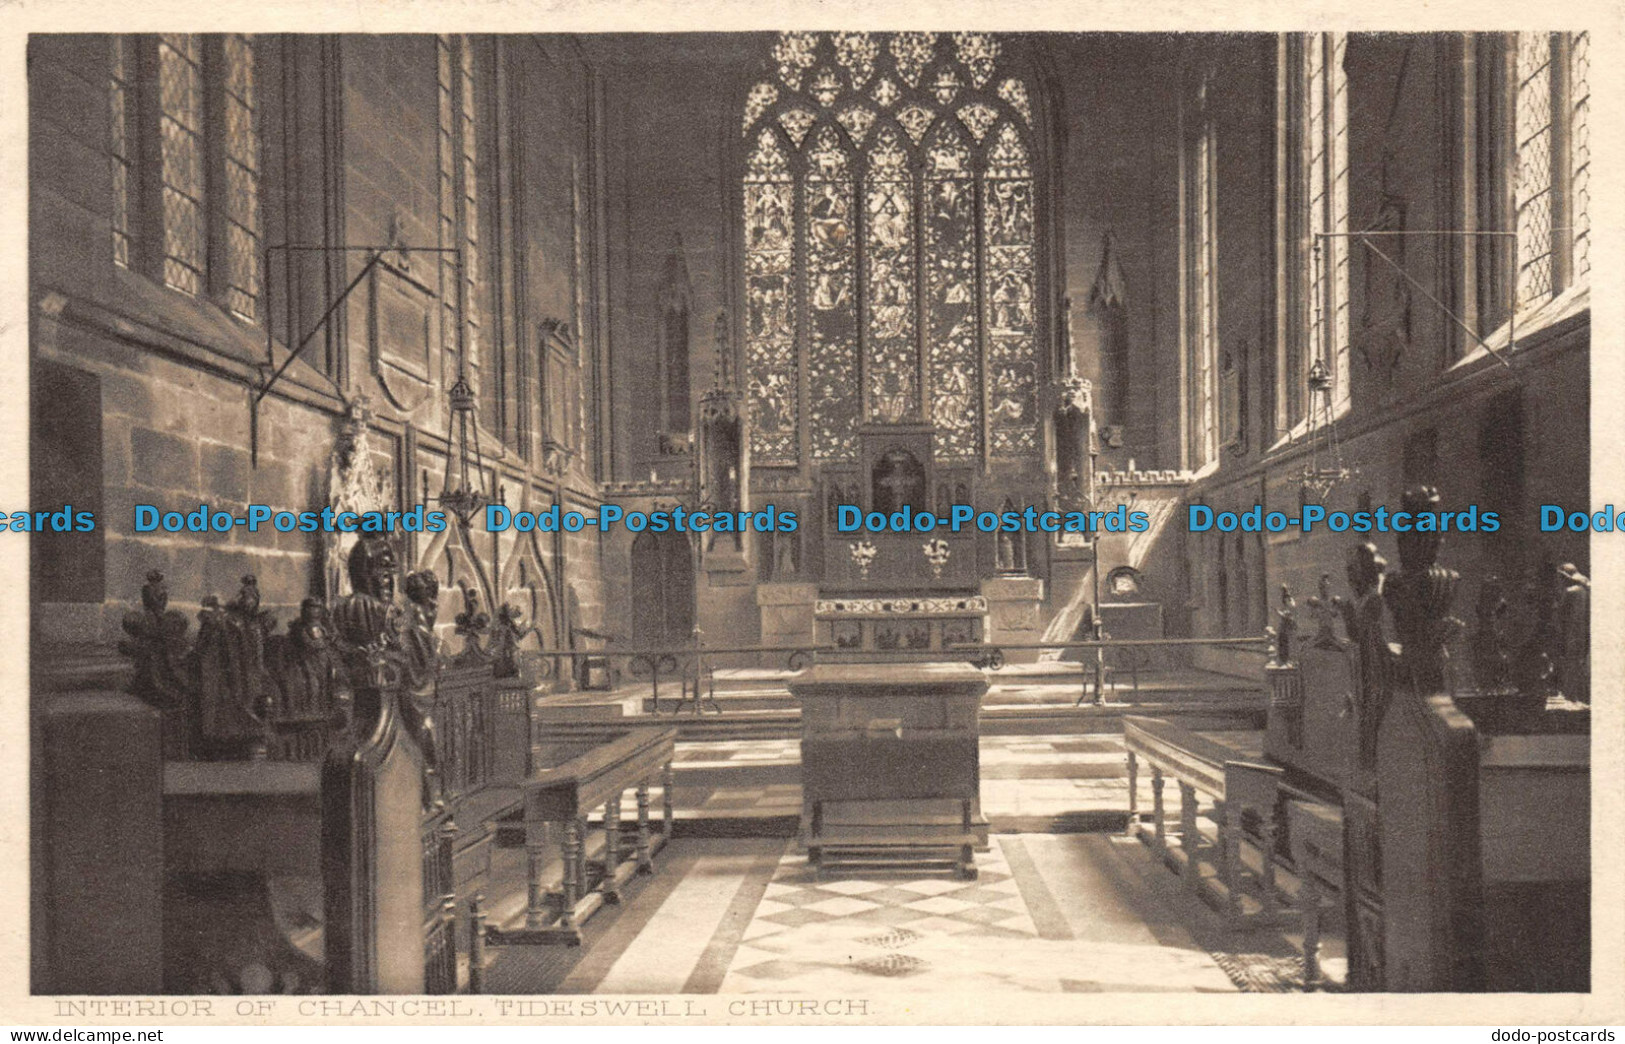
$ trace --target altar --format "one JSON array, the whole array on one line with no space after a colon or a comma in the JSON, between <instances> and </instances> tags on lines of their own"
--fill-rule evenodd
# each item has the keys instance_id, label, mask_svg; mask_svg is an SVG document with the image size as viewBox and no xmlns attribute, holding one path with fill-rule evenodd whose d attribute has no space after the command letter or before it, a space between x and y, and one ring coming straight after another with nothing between
<instances>
[{"instance_id":1,"label":"altar","mask_svg":"<svg viewBox=\"0 0 1625 1044\"><path fill-rule=\"evenodd\" d=\"M967 663L818 664L788 683L800 705L803 806L800 839L820 873L871 868L950 868L965 878L975 878L974 850L987 848L987 826L979 802L979 707L988 685L981 672Z\"/></svg>"}]
</instances>

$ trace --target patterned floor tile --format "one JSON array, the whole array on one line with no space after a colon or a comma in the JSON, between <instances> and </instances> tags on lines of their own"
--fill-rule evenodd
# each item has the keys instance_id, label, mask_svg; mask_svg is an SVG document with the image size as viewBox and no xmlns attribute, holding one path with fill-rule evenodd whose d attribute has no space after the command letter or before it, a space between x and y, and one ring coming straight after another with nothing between
<instances>
[{"instance_id":1,"label":"patterned floor tile","mask_svg":"<svg viewBox=\"0 0 1625 1044\"><path fill-rule=\"evenodd\" d=\"M975 903L938 895L911 903L909 907L940 915L947 915L956 914L962 911L975 908Z\"/></svg>"},{"instance_id":2,"label":"patterned floor tile","mask_svg":"<svg viewBox=\"0 0 1625 1044\"><path fill-rule=\"evenodd\" d=\"M837 917L846 917L877 909L878 904L849 896L842 895L809 904L802 908Z\"/></svg>"},{"instance_id":3,"label":"patterned floor tile","mask_svg":"<svg viewBox=\"0 0 1625 1044\"><path fill-rule=\"evenodd\" d=\"M971 882L945 876L914 877L895 875L820 881L803 854L789 851L779 865L759 907L724 980L721 991L848 989L886 989L885 982L946 984L961 977L957 967L966 961L980 968L979 946L1015 939L1035 940L1038 934L998 840L988 852L977 854L979 880ZM1044 989L1059 990L1059 982L1044 978Z\"/></svg>"},{"instance_id":4,"label":"patterned floor tile","mask_svg":"<svg viewBox=\"0 0 1625 1044\"><path fill-rule=\"evenodd\" d=\"M827 921L832 919L832 915L822 913L804 908L799 908L767 916L766 920L773 921L782 925L794 927Z\"/></svg>"},{"instance_id":5,"label":"patterned floor tile","mask_svg":"<svg viewBox=\"0 0 1625 1044\"><path fill-rule=\"evenodd\" d=\"M855 878L824 882L819 887L824 890L845 895L865 895L869 893L885 890L886 886L883 882L872 880Z\"/></svg>"},{"instance_id":6,"label":"patterned floor tile","mask_svg":"<svg viewBox=\"0 0 1625 1044\"><path fill-rule=\"evenodd\" d=\"M922 897L920 893L888 884L881 887L876 890L864 893L865 897L875 902L882 903L890 907L899 907L915 901Z\"/></svg>"},{"instance_id":7,"label":"patterned floor tile","mask_svg":"<svg viewBox=\"0 0 1625 1044\"><path fill-rule=\"evenodd\" d=\"M898 886L906 890L929 896L957 890L963 886L963 882L956 879L936 878L924 878L906 882Z\"/></svg>"},{"instance_id":8,"label":"patterned floor tile","mask_svg":"<svg viewBox=\"0 0 1625 1044\"><path fill-rule=\"evenodd\" d=\"M903 906L888 906L879 907L863 916L865 921L881 925L900 926L931 917L927 912Z\"/></svg>"},{"instance_id":9,"label":"patterned floor tile","mask_svg":"<svg viewBox=\"0 0 1625 1044\"><path fill-rule=\"evenodd\" d=\"M770 898L765 898L757 907L754 916L758 919L770 918L777 914L786 912L795 908L789 904L777 901Z\"/></svg>"}]
</instances>

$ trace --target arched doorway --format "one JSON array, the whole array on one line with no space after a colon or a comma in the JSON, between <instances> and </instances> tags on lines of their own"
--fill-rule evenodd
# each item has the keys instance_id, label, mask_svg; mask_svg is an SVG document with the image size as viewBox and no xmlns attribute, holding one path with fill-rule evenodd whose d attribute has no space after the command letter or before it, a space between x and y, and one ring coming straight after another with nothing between
<instances>
[{"instance_id":1,"label":"arched doorway","mask_svg":"<svg viewBox=\"0 0 1625 1044\"><path fill-rule=\"evenodd\" d=\"M686 537L675 532L657 533L645 531L635 538L631 552L632 642L636 648L667 648L687 645L692 637L693 625L694 572L690 546Z\"/></svg>"}]
</instances>

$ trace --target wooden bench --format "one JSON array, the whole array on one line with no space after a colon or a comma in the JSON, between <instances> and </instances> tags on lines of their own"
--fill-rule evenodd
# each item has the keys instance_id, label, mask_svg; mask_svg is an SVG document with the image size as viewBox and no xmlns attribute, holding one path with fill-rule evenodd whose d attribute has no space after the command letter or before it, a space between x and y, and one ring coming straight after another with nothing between
<instances>
[{"instance_id":1,"label":"wooden bench","mask_svg":"<svg viewBox=\"0 0 1625 1044\"><path fill-rule=\"evenodd\" d=\"M1130 792L1129 831L1148 844L1166 864L1182 874L1187 890L1225 914L1235 926L1255 928L1305 925L1305 966L1318 978L1316 954L1321 918L1328 910L1327 893L1335 893L1342 876L1341 809L1295 784L1280 765L1239 756L1236 749L1161 719L1128 715L1124 720ZM1165 778L1172 777L1180 787L1180 841L1177 850L1168 845L1163 788ZM1281 828L1285 827L1290 866L1301 883L1295 906L1278 886L1277 871L1282 859ZM1137 796L1139 763L1149 766L1154 804L1149 828L1140 823ZM1199 831L1201 794L1212 800L1218 839L1210 844ZM1251 871L1241 853L1243 843L1257 849L1259 870ZM1200 867L1208 856L1214 857L1216 881L1205 878ZM1251 891L1259 909L1247 910L1244 898Z\"/></svg>"},{"instance_id":2,"label":"wooden bench","mask_svg":"<svg viewBox=\"0 0 1625 1044\"><path fill-rule=\"evenodd\" d=\"M1127 829L1142 838L1165 863L1183 874L1188 892L1199 894L1204 890L1200 870L1203 851L1217 849L1222 856L1224 845L1207 846L1198 827L1200 793L1207 795L1221 810L1225 792L1225 763L1235 758L1237 751L1165 720L1140 716L1124 717L1125 746L1127 750L1130 806ZM1181 836L1178 853L1169 847L1166 834L1166 810L1163 787L1167 777L1172 777L1179 787ZM1151 828L1147 831L1139 821L1138 798L1138 773L1141 760L1150 768L1153 803ZM1218 820L1222 835L1223 817Z\"/></svg>"},{"instance_id":3,"label":"wooden bench","mask_svg":"<svg viewBox=\"0 0 1625 1044\"><path fill-rule=\"evenodd\" d=\"M519 924L486 927L476 914L472 960L476 993L485 944L581 944L581 925L605 903L619 903L621 887L636 873L652 873L654 857L670 838L672 827L672 764L677 728L644 726L572 731L569 737L538 746L538 754L546 763L520 784L529 882L526 909ZM603 807L603 842L600 879L595 887L590 881L587 837L589 812ZM548 892L543 879L550 835L559 835L563 867L561 893L555 898ZM627 789L636 790L636 834L630 862L621 846L622 800ZM650 831L650 785L659 779L664 791L662 826L658 835Z\"/></svg>"},{"instance_id":4,"label":"wooden bench","mask_svg":"<svg viewBox=\"0 0 1625 1044\"><path fill-rule=\"evenodd\" d=\"M1336 916L1340 911L1345 870L1343 852L1344 823L1341 809L1316 801L1289 800L1286 804L1288 828L1293 864L1300 880L1299 906L1302 918L1305 989L1311 989L1320 984L1319 945L1323 919L1328 914Z\"/></svg>"}]
</instances>

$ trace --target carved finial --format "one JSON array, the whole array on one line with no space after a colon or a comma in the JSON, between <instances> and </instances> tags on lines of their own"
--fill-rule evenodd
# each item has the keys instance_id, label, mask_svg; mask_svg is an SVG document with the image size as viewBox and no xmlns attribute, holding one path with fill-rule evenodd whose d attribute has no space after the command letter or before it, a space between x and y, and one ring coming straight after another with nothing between
<instances>
[{"instance_id":1,"label":"carved finial","mask_svg":"<svg viewBox=\"0 0 1625 1044\"><path fill-rule=\"evenodd\" d=\"M1274 641L1275 662L1282 664L1291 662L1292 642L1297 630L1297 624L1294 617L1295 603L1287 584L1282 584L1280 588L1281 608L1276 611L1277 625L1268 630Z\"/></svg>"},{"instance_id":2,"label":"carved finial","mask_svg":"<svg viewBox=\"0 0 1625 1044\"><path fill-rule=\"evenodd\" d=\"M1398 534L1397 541L1402 573L1424 573L1435 564L1442 540L1442 535L1436 531L1423 532L1414 526L1410 530ZM1407 489L1402 496L1401 510L1410 513L1413 518L1419 513L1438 513L1441 498L1436 489L1429 486L1420 486Z\"/></svg>"},{"instance_id":3,"label":"carved finial","mask_svg":"<svg viewBox=\"0 0 1625 1044\"><path fill-rule=\"evenodd\" d=\"M1397 535L1402 569L1387 583L1387 598L1402 647L1401 662L1418 694L1427 695L1443 690L1449 643L1460 630L1462 623L1449 615L1460 574L1436 563L1441 541L1440 533L1413 530ZM1430 487L1417 487L1405 492L1401 509L1413 515L1437 512L1440 500L1437 491Z\"/></svg>"},{"instance_id":4,"label":"carved finial","mask_svg":"<svg viewBox=\"0 0 1625 1044\"><path fill-rule=\"evenodd\" d=\"M153 570L146 575L146 581L141 590L143 608L148 612L160 616L167 610L168 592L164 575L161 571Z\"/></svg>"},{"instance_id":5,"label":"carved finial","mask_svg":"<svg viewBox=\"0 0 1625 1044\"><path fill-rule=\"evenodd\" d=\"M1059 397L1062 408L1075 408L1082 412L1086 412L1092 409L1092 384L1088 379L1079 377L1074 374L1058 382Z\"/></svg>"},{"instance_id":6,"label":"carved finial","mask_svg":"<svg viewBox=\"0 0 1625 1044\"><path fill-rule=\"evenodd\" d=\"M435 621L437 616L439 585L438 577L431 569L409 573L405 579L404 588L407 599L421 610L423 617L431 627Z\"/></svg>"},{"instance_id":7,"label":"carved finial","mask_svg":"<svg viewBox=\"0 0 1625 1044\"><path fill-rule=\"evenodd\" d=\"M1364 542L1351 547L1347 557L1346 576L1357 599L1363 599L1371 593L1381 594L1382 583L1388 564L1374 543Z\"/></svg>"},{"instance_id":8,"label":"carved finial","mask_svg":"<svg viewBox=\"0 0 1625 1044\"><path fill-rule=\"evenodd\" d=\"M738 417L739 398L734 381L730 335L730 328L726 311L719 310L714 325L714 354L712 387L705 392L700 401L700 415L703 421L727 420L732 421Z\"/></svg>"},{"instance_id":9,"label":"carved finial","mask_svg":"<svg viewBox=\"0 0 1625 1044\"><path fill-rule=\"evenodd\" d=\"M258 613L261 597L257 584L257 578L252 574L246 574L240 578L241 586L238 593L227 606L229 610L245 616L252 616Z\"/></svg>"},{"instance_id":10,"label":"carved finial","mask_svg":"<svg viewBox=\"0 0 1625 1044\"><path fill-rule=\"evenodd\" d=\"M1558 570L1558 595L1556 603L1557 645L1555 656L1557 667L1557 681L1563 696L1576 703L1589 703L1589 684L1590 618L1589 614L1590 582L1572 563L1564 563Z\"/></svg>"},{"instance_id":11,"label":"carved finial","mask_svg":"<svg viewBox=\"0 0 1625 1044\"><path fill-rule=\"evenodd\" d=\"M526 633L523 614L518 607L504 603L498 610L492 636L491 652L494 662L494 674L498 677L514 677L520 673L517 655L519 642Z\"/></svg>"},{"instance_id":12,"label":"carved finial","mask_svg":"<svg viewBox=\"0 0 1625 1044\"><path fill-rule=\"evenodd\" d=\"M1333 631L1333 622L1337 618L1340 601L1331 594L1330 574L1322 573L1317 584L1318 594L1310 598L1307 604L1316 626L1315 640L1316 644L1336 643L1336 637Z\"/></svg>"},{"instance_id":13,"label":"carved finial","mask_svg":"<svg viewBox=\"0 0 1625 1044\"><path fill-rule=\"evenodd\" d=\"M1479 589L1474 611L1474 628L1470 647L1475 685L1482 693L1498 693L1507 690L1510 680L1510 659L1506 647L1506 618L1510 605L1504 595L1504 586L1500 577L1492 575L1485 578Z\"/></svg>"},{"instance_id":14,"label":"carved finial","mask_svg":"<svg viewBox=\"0 0 1625 1044\"><path fill-rule=\"evenodd\" d=\"M482 642L491 623L490 615L480 608L479 594L471 587L463 586L464 610L455 617L455 633L463 639L464 646L455 660L460 664L486 662L490 657Z\"/></svg>"}]
</instances>

